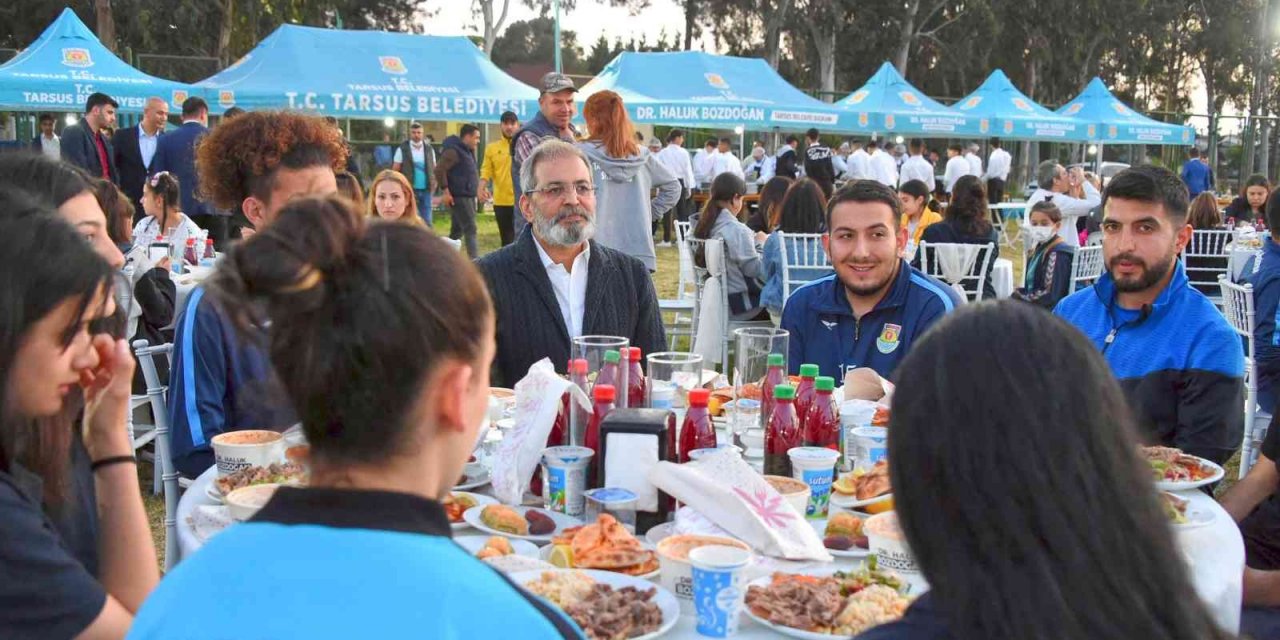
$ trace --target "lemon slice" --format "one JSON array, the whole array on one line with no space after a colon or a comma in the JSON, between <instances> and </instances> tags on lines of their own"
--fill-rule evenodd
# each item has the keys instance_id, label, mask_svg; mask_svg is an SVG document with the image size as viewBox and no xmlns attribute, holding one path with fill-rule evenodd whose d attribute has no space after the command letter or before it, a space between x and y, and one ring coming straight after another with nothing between
<instances>
[{"instance_id":1,"label":"lemon slice","mask_svg":"<svg viewBox=\"0 0 1280 640\"><path fill-rule=\"evenodd\" d=\"M570 546L566 545L555 545L552 550L548 561L554 566L560 568L572 568L572 550Z\"/></svg>"}]
</instances>

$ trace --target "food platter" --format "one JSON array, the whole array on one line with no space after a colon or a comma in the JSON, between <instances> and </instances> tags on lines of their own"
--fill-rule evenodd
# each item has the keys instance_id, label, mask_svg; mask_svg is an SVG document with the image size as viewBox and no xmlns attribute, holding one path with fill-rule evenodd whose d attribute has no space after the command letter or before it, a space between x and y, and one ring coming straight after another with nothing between
<instances>
[{"instance_id":1,"label":"food platter","mask_svg":"<svg viewBox=\"0 0 1280 640\"><path fill-rule=\"evenodd\" d=\"M761 625L783 635L804 640L831 640L838 637L846 637L858 634L871 626L865 627L852 633L827 633L792 627L771 621L753 611L751 606L744 604L743 609L744 614ZM805 576L819 578L833 577L837 573L828 568L813 567L796 571L786 572L794 576ZM752 588L768 589L774 580L774 575L764 575L746 584L748 594ZM869 569L867 565L862 565L858 572L865 574ZM896 591L895 598L901 597L900 587L892 587ZM872 574L886 575L897 578L891 574L871 571ZM900 605L905 609L905 597ZM895 591L886 591L892 595ZM880 589L885 587L874 587Z\"/></svg>"},{"instance_id":2,"label":"food platter","mask_svg":"<svg viewBox=\"0 0 1280 640\"><path fill-rule=\"evenodd\" d=\"M508 575L512 580L523 587L542 578L543 574L561 574L582 573L600 584L607 585L615 589L630 587L643 591L655 590L652 601L662 613L662 622L657 630L631 639L632 640L652 640L665 634L673 628L679 619L680 607L674 595L665 588L640 578L606 571L570 569L557 569L549 571L533 571L513 572ZM823 640L831 640L829 636Z\"/></svg>"},{"instance_id":3,"label":"food platter","mask_svg":"<svg viewBox=\"0 0 1280 640\"><path fill-rule=\"evenodd\" d=\"M470 474L465 477L463 482L453 487L454 491L461 490L468 490L478 488L487 484L490 482L490 474L486 468L475 474Z\"/></svg>"},{"instance_id":4,"label":"food platter","mask_svg":"<svg viewBox=\"0 0 1280 640\"><path fill-rule=\"evenodd\" d=\"M539 550L537 557L542 560L549 562L555 545L546 545ZM656 578L661 574L660 566L649 573L633 576L646 580L652 580ZM604 571L611 573L617 573L620 575L630 575L628 574L600 569L581 569L579 570ZM642 542L646 550L654 551L654 547L646 543Z\"/></svg>"},{"instance_id":5,"label":"food platter","mask_svg":"<svg viewBox=\"0 0 1280 640\"><path fill-rule=\"evenodd\" d=\"M1214 462L1167 447L1143 447L1141 453L1151 467L1156 488L1165 491L1182 491L1194 489L1220 481L1225 477L1225 469ZM1193 477L1186 479L1162 479L1162 473L1167 477L1181 471L1183 476L1189 471Z\"/></svg>"},{"instance_id":6,"label":"food platter","mask_svg":"<svg viewBox=\"0 0 1280 640\"><path fill-rule=\"evenodd\" d=\"M482 512L486 505L480 504L464 512L463 517L467 524L480 531L494 535L502 536L516 540L525 540L540 544L549 542L567 528L584 524L580 520L560 513L534 507L515 506L510 508L522 516L531 511L539 512L550 518L555 524L555 529L543 535L520 535L494 529L484 524L482 520Z\"/></svg>"},{"instance_id":7,"label":"food platter","mask_svg":"<svg viewBox=\"0 0 1280 640\"><path fill-rule=\"evenodd\" d=\"M492 497L480 494L463 491L451 491L454 496L462 495L474 501L475 506L483 506L489 504L496 504L498 501ZM451 521L451 527L453 531L457 531L465 529L470 525L465 520L457 522Z\"/></svg>"},{"instance_id":8,"label":"food platter","mask_svg":"<svg viewBox=\"0 0 1280 640\"><path fill-rule=\"evenodd\" d=\"M855 546L847 550L842 550L825 547L830 554L838 558L849 558L858 559L867 557L871 553L869 549ZM819 520L809 520L809 522L820 539L824 539L828 519L824 518ZM859 517L865 521L865 517L860 514L854 514Z\"/></svg>"},{"instance_id":9,"label":"food platter","mask_svg":"<svg viewBox=\"0 0 1280 640\"><path fill-rule=\"evenodd\" d=\"M830 494L829 504L846 509L855 509L892 500L893 494L889 493L863 500L858 500L852 495L841 494L834 491Z\"/></svg>"},{"instance_id":10,"label":"food platter","mask_svg":"<svg viewBox=\"0 0 1280 640\"><path fill-rule=\"evenodd\" d=\"M463 535L452 539L474 556L484 547L491 536L487 535ZM531 558L537 558L539 554L539 548L529 541L508 538L515 555Z\"/></svg>"}]
</instances>

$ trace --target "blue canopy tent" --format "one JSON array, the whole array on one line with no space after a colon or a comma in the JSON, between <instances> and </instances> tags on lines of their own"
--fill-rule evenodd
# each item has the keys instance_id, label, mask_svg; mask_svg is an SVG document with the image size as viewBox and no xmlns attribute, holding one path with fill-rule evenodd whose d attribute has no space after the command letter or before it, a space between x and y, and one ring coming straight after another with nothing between
<instances>
[{"instance_id":1,"label":"blue canopy tent","mask_svg":"<svg viewBox=\"0 0 1280 640\"><path fill-rule=\"evenodd\" d=\"M95 92L107 93L118 102L120 111L131 113L142 112L149 97L160 97L171 103L173 108L179 108L192 89L189 85L147 75L130 66L107 49L71 9L67 8L34 42L15 57L0 67L0 110L81 112L88 96Z\"/></svg>"},{"instance_id":2,"label":"blue canopy tent","mask_svg":"<svg viewBox=\"0 0 1280 640\"><path fill-rule=\"evenodd\" d=\"M982 134L979 129L979 119L947 107L929 98L905 80L892 64L886 61L862 87L836 103L836 106L853 113L856 130L867 133L895 133L928 136L977 136Z\"/></svg>"},{"instance_id":3,"label":"blue canopy tent","mask_svg":"<svg viewBox=\"0 0 1280 640\"><path fill-rule=\"evenodd\" d=\"M593 79L580 89L579 99L584 100L597 91L612 90L621 95L633 122L711 128L741 126L748 129L805 130L813 126L826 131L847 131L853 129L845 123L851 116L794 88L762 59L723 56L694 51L678 52L622 52Z\"/></svg>"},{"instance_id":4,"label":"blue canopy tent","mask_svg":"<svg viewBox=\"0 0 1280 640\"><path fill-rule=\"evenodd\" d=\"M1157 121L1134 111L1115 97L1099 77L1095 77L1078 96L1057 111L1060 116L1073 117L1086 123L1086 133L1088 141L1111 144L1189 145L1196 139L1192 127Z\"/></svg>"},{"instance_id":5,"label":"blue canopy tent","mask_svg":"<svg viewBox=\"0 0 1280 640\"><path fill-rule=\"evenodd\" d=\"M979 132L983 135L1014 139L1068 142L1088 141L1086 124L1075 118L1057 114L1037 104L1017 89L1002 71L996 69L976 90L953 105L953 109L974 118L978 118Z\"/></svg>"},{"instance_id":6,"label":"blue canopy tent","mask_svg":"<svg viewBox=\"0 0 1280 640\"><path fill-rule=\"evenodd\" d=\"M504 111L512 110L524 120L535 114L538 92L497 69L469 39L372 31L335 30L284 24L233 65L196 85L211 103L225 109L235 105L247 109L296 109L338 117L368 119L387 117L497 122Z\"/></svg>"}]
</instances>

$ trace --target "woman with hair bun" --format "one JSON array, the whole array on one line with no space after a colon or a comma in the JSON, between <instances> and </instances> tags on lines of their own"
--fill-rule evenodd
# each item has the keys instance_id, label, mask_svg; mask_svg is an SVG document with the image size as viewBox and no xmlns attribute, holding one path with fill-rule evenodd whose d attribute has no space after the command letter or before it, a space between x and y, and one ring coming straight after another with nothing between
<instances>
[{"instance_id":1,"label":"woman with hair bun","mask_svg":"<svg viewBox=\"0 0 1280 640\"><path fill-rule=\"evenodd\" d=\"M180 260L188 238L198 238L201 230L192 220L181 211L181 193L178 178L169 172L160 172L151 176L144 184L142 202L145 215L135 226L132 234L133 244L129 257L134 263L146 265L145 270L168 261L164 259L156 261L148 259L148 248L161 235L171 246L170 255ZM198 256L204 251L202 246L196 248Z\"/></svg>"},{"instance_id":2,"label":"woman with hair bun","mask_svg":"<svg viewBox=\"0 0 1280 640\"><path fill-rule=\"evenodd\" d=\"M995 251L999 251L999 238L992 224L985 187L979 177L967 175L958 179L952 190L952 199L944 214L942 221L928 226L921 235L921 242L932 244L944 243L963 244L991 244ZM983 300L996 300L991 275L994 260L991 260L982 276ZM912 264L918 268L921 264L921 252L917 252Z\"/></svg>"},{"instance_id":3,"label":"woman with hair bun","mask_svg":"<svg viewBox=\"0 0 1280 640\"><path fill-rule=\"evenodd\" d=\"M484 282L475 267L446 242L420 226L368 220L340 196L296 200L284 206L275 222L231 250L207 286L208 295L225 309L245 340L265 337L253 328L271 323L265 340L272 364L299 418L310 446L310 480L308 488L280 487L255 517L220 534L166 577L135 622L132 638L224 638L229 624L263 638L394 638L420 636L468 638L508 637L514 629L521 638L581 637L573 623L547 603L527 594L454 543L442 501L461 475L487 411L489 372L494 355L494 313Z\"/></svg>"}]
</instances>

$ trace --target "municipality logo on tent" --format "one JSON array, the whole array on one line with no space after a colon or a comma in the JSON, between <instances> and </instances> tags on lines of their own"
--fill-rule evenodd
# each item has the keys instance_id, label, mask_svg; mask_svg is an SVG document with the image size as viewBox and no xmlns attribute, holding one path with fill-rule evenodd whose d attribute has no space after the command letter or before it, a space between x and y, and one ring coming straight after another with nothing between
<instances>
[{"instance_id":1,"label":"municipality logo on tent","mask_svg":"<svg viewBox=\"0 0 1280 640\"><path fill-rule=\"evenodd\" d=\"M171 103L173 107L180 108L183 103L187 100L189 96L186 90L177 89L172 92L172 101Z\"/></svg>"},{"instance_id":2,"label":"municipality logo on tent","mask_svg":"<svg viewBox=\"0 0 1280 640\"><path fill-rule=\"evenodd\" d=\"M855 105L860 103L867 98L870 92L866 90L859 90L852 95L849 99L849 104Z\"/></svg>"},{"instance_id":3,"label":"municipality logo on tent","mask_svg":"<svg viewBox=\"0 0 1280 640\"><path fill-rule=\"evenodd\" d=\"M1083 103L1078 102L1070 105L1064 113L1063 115L1068 116L1072 116L1079 112L1083 107Z\"/></svg>"},{"instance_id":4,"label":"municipality logo on tent","mask_svg":"<svg viewBox=\"0 0 1280 640\"><path fill-rule=\"evenodd\" d=\"M1016 97L1012 99L1013 105L1018 109L1024 111L1031 112L1032 110L1031 106L1024 100Z\"/></svg>"},{"instance_id":5,"label":"municipality logo on tent","mask_svg":"<svg viewBox=\"0 0 1280 640\"><path fill-rule=\"evenodd\" d=\"M1125 116L1130 115L1130 111L1128 107L1121 103L1116 101L1111 104L1114 111L1115 111L1120 115Z\"/></svg>"},{"instance_id":6,"label":"municipality logo on tent","mask_svg":"<svg viewBox=\"0 0 1280 640\"><path fill-rule=\"evenodd\" d=\"M979 105L983 98L980 96L973 96L964 102L959 108L963 110L969 110L974 108Z\"/></svg>"},{"instance_id":7,"label":"municipality logo on tent","mask_svg":"<svg viewBox=\"0 0 1280 640\"><path fill-rule=\"evenodd\" d=\"M730 89L729 84L718 74L709 72L704 74L704 76L710 86L717 89Z\"/></svg>"},{"instance_id":8,"label":"municipality logo on tent","mask_svg":"<svg viewBox=\"0 0 1280 640\"><path fill-rule=\"evenodd\" d=\"M234 91L230 90L220 90L218 94L218 104L224 108L229 108L235 105L235 98Z\"/></svg>"},{"instance_id":9,"label":"municipality logo on tent","mask_svg":"<svg viewBox=\"0 0 1280 640\"><path fill-rule=\"evenodd\" d=\"M1087 136L1091 139L1096 136L1096 125L1090 123L1087 128Z\"/></svg>"},{"instance_id":10,"label":"municipality logo on tent","mask_svg":"<svg viewBox=\"0 0 1280 640\"><path fill-rule=\"evenodd\" d=\"M407 69L400 57L396 56L380 56L379 60L382 72L402 75L407 73Z\"/></svg>"},{"instance_id":11,"label":"municipality logo on tent","mask_svg":"<svg viewBox=\"0 0 1280 640\"><path fill-rule=\"evenodd\" d=\"M62 63L67 66L84 68L93 66L93 62L89 51L83 48L64 48L62 51Z\"/></svg>"},{"instance_id":12,"label":"municipality logo on tent","mask_svg":"<svg viewBox=\"0 0 1280 640\"><path fill-rule=\"evenodd\" d=\"M905 104L911 106L920 106L921 102L917 96L913 92L907 91L899 92L900 97Z\"/></svg>"}]
</instances>

